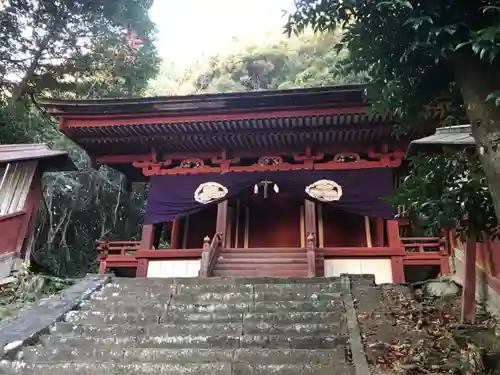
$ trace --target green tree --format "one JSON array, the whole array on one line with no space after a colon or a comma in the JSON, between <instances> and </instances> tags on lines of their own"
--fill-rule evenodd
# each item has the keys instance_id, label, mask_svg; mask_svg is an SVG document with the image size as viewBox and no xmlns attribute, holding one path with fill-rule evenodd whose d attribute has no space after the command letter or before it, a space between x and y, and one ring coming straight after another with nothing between
<instances>
[{"instance_id":1,"label":"green tree","mask_svg":"<svg viewBox=\"0 0 500 375\"><path fill-rule=\"evenodd\" d=\"M475 0L467 1L445 0L436 1L396 0L302 0L297 3L296 11L290 15L286 28L287 34L300 33L310 27L319 32L329 32L341 27L343 31L342 45L349 50L349 58L343 66L351 73L366 72L371 80L369 95L379 111L390 111L400 117L410 119L414 125L425 115L424 107L445 100L453 105L455 119L462 114L466 116L472 125L472 133L478 146L481 161L487 177L497 217L500 217L500 149L497 145L500 135L500 73L498 55L500 48L500 2L496 0Z\"/></svg>"},{"instance_id":2,"label":"green tree","mask_svg":"<svg viewBox=\"0 0 500 375\"><path fill-rule=\"evenodd\" d=\"M346 83L359 83L365 80L364 74L345 75L341 68L340 61L348 55L344 50L339 57L335 47L339 40L339 36L334 33L316 35L309 29L304 35L289 39L280 34L266 33L265 39L253 41L235 39L229 53L216 55L205 61L198 62L183 72L170 63L164 63L159 79L151 84L152 92L162 95L175 93L180 94L198 92L208 93L252 91L259 90L325 86Z\"/></svg>"},{"instance_id":3,"label":"green tree","mask_svg":"<svg viewBox=\"0 0 500 375\"><path fill-rule=\"evenodd\" d=\"M152 0L127 0L99 2L69 1L60 0L50 4L44 1L5 0L2 4L5 8L0 13L0 32L5 36L0 42L0 143L46 142L59 149L67 150L79 169L75 172L45 174L43 182L43 201L38 215L36 232L28 243L37 262L57 275L78 275L94 270L96 257L93 250L96 238L134 239L138 238L146 194L144 186L137 186L130 193L123 175L108 168L95 169L91 161L83 151L59 133L53 120L37 107L35 98L39 96L66 98L92 98L142 95L151 79L157 75L159 60L154 43L156 32L148 14ZM129 50L125 34L133 29L144 44L135 51Z\"/></svg>"},{"instance_id":4,"label":"green tree","mask_svg":"<svg viewBox=\"0 0 500 375\"><path fill-rule=\"evenodd\" d=\"M0 35L4 36L0 42L0 83L4 93L8 93L10 106L15 105L27 93L62 96L67 93L79 97L114 95L118 87L125 88L131 93L141 79L150 77L154 72L157 61L154 45L155 28L147 13L153 0L126 0L101 2L73 0L58 0L51 2L36 0L7 0L2 3L3 10L0 14ZM134 63L126 63L127 48L126 33L135 30L144 44L138 53L140 58L136 59Z\"/></svg>"},{"instance_id":5,"label":"green tree","mask_svg":"<svg viewBox=\"0 0 500 375\"><path fill-rule=\"evenodd\" d=\"M483 233L487 233L493 237L497 237L498 222L496 217L492 198L489 192L486 176L478 157L469 150L458 151L450 151L429 155L418 155L410 159L411 171L389 200L394 205L401 205L405 207L413 222L426 231L426 235L436 235L443 229L455 229L462 238L470 235L479 237Z\"/></svg>"}]
</instances>

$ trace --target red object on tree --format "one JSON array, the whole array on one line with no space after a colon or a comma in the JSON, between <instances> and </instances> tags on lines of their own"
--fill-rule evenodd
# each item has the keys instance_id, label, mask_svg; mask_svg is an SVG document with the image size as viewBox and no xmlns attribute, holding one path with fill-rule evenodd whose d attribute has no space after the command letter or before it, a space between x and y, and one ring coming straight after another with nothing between
<instances>
[{"instance_id":1,"label":"red object on tree","mask_svg":"<svg viewBox=\"0 0 500 375\"><path fill-rule=\"evenodd\" d=\"M142 40L138 38L137 33L136 31L132 29L129 33L126 38L127 42L127 44L130 50L134 51L138 50L143 43L143 41Z\"/></svg>"}]
</instances>

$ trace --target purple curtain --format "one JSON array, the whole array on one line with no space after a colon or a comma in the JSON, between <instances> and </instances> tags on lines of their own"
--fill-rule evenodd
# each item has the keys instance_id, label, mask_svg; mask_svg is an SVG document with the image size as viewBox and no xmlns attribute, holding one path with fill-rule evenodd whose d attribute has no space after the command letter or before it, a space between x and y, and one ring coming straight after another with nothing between
<instances>
[{"instance_id":1,"label":"purple curtain","mask_svg":"<svg viewBox=\"0 0 500 375\"><path fill-rule=\"evenodd\" d=\"M229 193L223 199L234 197L244 190L263 180L271 181L277 184L281 192L285 192L306 198L310 198L305 192L305 187L319 180L324 179L333 180L342 187L343 193L339 201L327 203L337 208L356 214L378 218L393 219L397 211L384 200L392 191L393 185L391 168L366 169L333 171L303 171L255 172L237 172L221 174L210 173L204 174L151 176L145 220L145 224L154 224L172 220L193 213L207 207L195 201L194 194L200 184L208 182L216 182L226 187Z\"/></svg>"}]
</instances>

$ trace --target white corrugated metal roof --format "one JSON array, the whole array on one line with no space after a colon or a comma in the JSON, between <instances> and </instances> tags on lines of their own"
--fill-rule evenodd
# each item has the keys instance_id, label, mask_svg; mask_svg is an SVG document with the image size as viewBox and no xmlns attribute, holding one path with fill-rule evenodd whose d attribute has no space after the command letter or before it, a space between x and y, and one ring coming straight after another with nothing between
<instances>
[{"instance_id":1,"label":"white corrugated metal roof","mask_svg":"<svg viewBox=\"0 0 500 375\"><path fill-rule=\"evenodd\" d=\"M47 160L47 167L53 167L54 169L71 170L76 168L66 152L51 150L46 144L42 143L40 144L12 144L0 145L0 164L32 160Z\"/></svg>"},{"instance_id":2,"label":"white corrugated metal roof","mask_svg":"<svg viewBox=\"0 0 500 375\"><path fill-rule=\"evenodd\" d=\"M471 125L459 125L457 126L453 126L440 128L436 129L436 134L412 141L407 151L407 156L413 155L421 148L429 145L440 146L455 146L462 147L473 146L475 143L474 139L471 134Z\"/></svg>"}]
</instances>

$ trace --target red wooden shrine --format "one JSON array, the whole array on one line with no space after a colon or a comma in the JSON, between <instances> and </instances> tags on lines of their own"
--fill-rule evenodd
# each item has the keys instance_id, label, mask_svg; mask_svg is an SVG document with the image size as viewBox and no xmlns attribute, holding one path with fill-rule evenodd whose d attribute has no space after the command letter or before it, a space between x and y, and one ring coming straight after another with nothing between
<instances>
[{"instance_id":1,"label":"red wooden shrine","mask_svg":"<svg viewBox=\"0 0 500 375\"><path fill-rule=\"evenodd\" d=\"M390 115L373 115L363 97L364 86L349 85L324 88L132 99L73 100L43 100L40 104L59 120L61 131L87 151L95 163L108 165L123 173L130 182L147 183L154 176L217 174L253 172L363 170L378 168L392 168L395 187L398 183L402 159L411 140L432 133L435 127L431 124L415 127L418 131L401 138L392 135L394 120ZM130 241L125 238L120 242L98 241L97 249L102 273L111 268L135 268L137 276L146 276L151 262L173 260L200 259L200 276L271 275L280 276L332 276L331 272L344 271L355 263L367 269L369 261L384 260L390 263L390 281L401 282L405 280L405 266L438 266L441 274L449 273L447 238L419 238L410 236L411 223L403 218L387 220L344 212L326 205L282 192L270 181L264 180L252 188L196 212L159 225L143 225L141 241ZM156 249L163 238L169 241L170 249Z\"/></svg>"}]
</instances>

